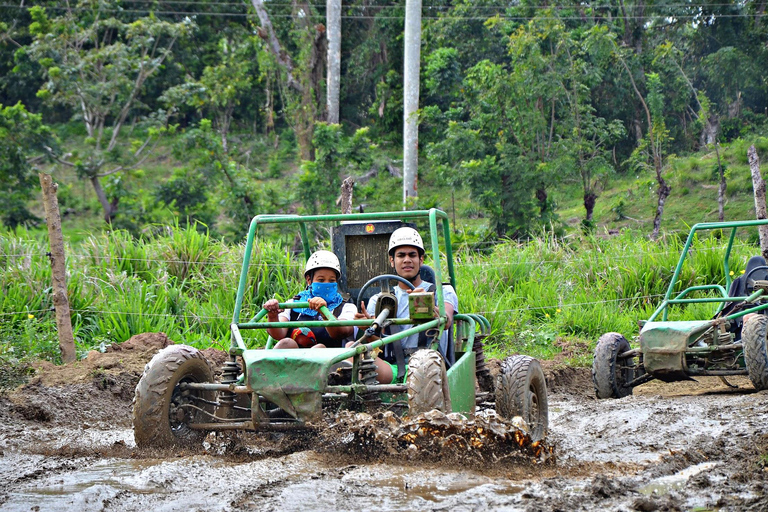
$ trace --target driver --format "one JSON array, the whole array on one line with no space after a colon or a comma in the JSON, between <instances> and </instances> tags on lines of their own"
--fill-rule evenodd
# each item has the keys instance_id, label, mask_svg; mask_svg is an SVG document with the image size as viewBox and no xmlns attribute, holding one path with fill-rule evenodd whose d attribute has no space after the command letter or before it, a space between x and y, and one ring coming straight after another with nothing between
<instances>
[{"instance_id":1,"label":"driver","mask_svg":"<svg viewBox=\"0 0 768 512\"><path fill-rule=\"evenodd\" d=\"M270 299L262 305L267 311L268 322L327 320L319 311L322 306L327 306L338 320L353 320L358 310L353 303L344 300L339 293L337 284L341 269L339 260L333 252L322 250L313 253L306 262L304 276L308 287L288 302L309 302L309 308L301 309L280 310L276 299ZM266 331L278 341L273 348L278 349L309 348L342 347L344 340L353 334L353 326L329 326L327 327L306 327L294 329L289 333L287 328L271 328Z\"/></svg>"},{"instance_id":2,"label":"driver","mask_svg":"<svg viewBox=\"0 0 768 512\"><path fill-rule=\"evenodd\" d=\"M398 303L396 318L409 318L408 295L414 292L434 292L435 284L422 279L420 274L425 252L421 236L414 228L402 227L393 232L389 241L389 260L397 275L407 280L414 286L413 291L402 282L393 290ZM448 353L448 330L452 327L454 313L458 310L458 297L452 285L443 285L442 289L446 315L448 320L439 342L439 349L445 358ZM385 345L382 357L376 359L378 381L383 384L392 383L398 375L398 369L394 344ZM420 347L420 333L415 333L399 341L402 347L406 362L411 354L425 345L423 339ZM372 318L375 312L378 294L370 299L367 309L361 302L361 312L356 314L355 319ZM388 327L390 334L411 328L411 325L393 326ZM405 367L402 373L405 379Z\"/></svg>"}]
</instances>

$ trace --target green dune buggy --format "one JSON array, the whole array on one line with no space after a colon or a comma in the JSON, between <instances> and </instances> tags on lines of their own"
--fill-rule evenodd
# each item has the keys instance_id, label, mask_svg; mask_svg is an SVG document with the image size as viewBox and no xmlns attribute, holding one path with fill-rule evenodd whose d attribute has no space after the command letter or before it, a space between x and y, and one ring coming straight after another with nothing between
<instances>
[{"instance_id":1,"label":"green dune buggy","mask_svg":"<svg viewBox=\"0 0 768 512\"><path fill-rule=\"evenodd\" d=\"M173 345L161 351L149 362L136 389L133 412L135 441L140 448L200 444L209 432L231 430L262 431L292 431L322 426L325 412L340 410L375 411L384 408L412 416L433 409L473 416L477 406L494 407L499 415L510 419L518 415L527 422L533 440L544 438L548 424L547 393L543 371L537 360L520 354L503 360L498 376L492 378L484 357L483 340L490 332L490 321L477 314L456 312L449 338L449 354L439 354L437 342L411 355L406 382L397 384L378 384L374 361L377 349L417 332L428 331L437 340L446 328L447 319L440 286L436 286L434 297L429 294L411 295L408 319L396 319L397 304L389 290L390 283L401 278L390 275L387 248L389 236L395 229L418 221L429 226L425 247L434 268L432 282L456 285L448 216L439 210L309 216L287 215L258 215L250 224L231 326L231 349L216 382L213 369L199 350L185 345ZM356 305L376 293L381 293L375 318L339 321L326 309L327 320L292 322L267 322L264 308L247 320L241 319L246 293L249 266L259 226L270 225L297 225L305 259L311 254L308 226L318 229L330 225L332 247L341 262L340 290L350 295ZM273 349L274 339L268 338L265 349L250 348L242 333L251 329L342 326L356 326L361 333L391 325L412 325L407 329L371 342L366 339L349 348L297 349ZM307 308L307 302L280 303L280 308ZM340 367L339 363L352 358L351 367Z\"/></svg>"},{"instance_id":2,"label":"green dune buggy","mask_svg":"<svg viewBox=\"0 0 768 512\"><path fill-rule=\"evenodd\" d=\"M750 258L742 275L732 280L729 262L737 229L768 224L768 220L717 223L700 223L692 227L662 302L647 321L640 322L639 347L633 349L623 335L614 332L605 334L599 339L594 354L592 372L594 387L598 398L621 398L631 394L634 387L653 379L657 379L667 382L690 380L697 376L718 376L727 384L726 376L747 375L757 390L768 389L768 350L766 346L766 332L768 328L768 266L765 259L760 255ZM675 294L683 265L696 234L703 231L720 230L727 233L730 228L730 235L724 253L722 265L724 286L720 284L709 284L690 286ZM711 318L697 320L668 321L668 314L674 306L694 303L712 303L716 305Z\"/></svg>"}]
</instances>

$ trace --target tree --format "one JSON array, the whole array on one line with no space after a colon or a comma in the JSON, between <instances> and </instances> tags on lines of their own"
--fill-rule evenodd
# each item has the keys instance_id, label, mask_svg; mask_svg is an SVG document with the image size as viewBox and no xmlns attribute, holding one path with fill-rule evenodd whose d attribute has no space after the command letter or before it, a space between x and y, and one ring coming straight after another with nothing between
<instances>
[{"instance_id":1,"label":"tree","mask_svg":"<svg viewBox=\"0 0 768 512\"><path fill-rule=\"evenodd\" d=\"M214 126L220 137L223 150L227 154L230 149L229 135L238 107L259 94L255 86L260 77L257 60L253 58L253 54L257 49L251 36L237 41L232 38L223 38L219 41L216 65L205 66L199 79L190 78L183 84L169 88L160 98L169 110L183 103L200 110L214 121Z\"/></svg>"},{"instance_id":2,"label":"tree","mask_svg":"<svg viewBox=\"0 0 768 512\"><path fill-rule=\"evenodd\" d=\"M638 96L648 117L648 127L646 135L641 140L631 157L629 163L640 170L650 170L654 173L657 184L657 204L651 239L655 240L659 237L661 220L666 200L671 192L671 187L666 181L663 174L667 167L666 156L666 148L670 139L664 118L664 104L663 87L658 74L650 73L646 75L648 90L647 100L643 98L636 86L634 79L632 79L633 88L637 91Z\"/></svg>"},{"instance_id":3,"label":"tree","mask_svg":"<svg viewBox=\"0 0 768 512\"><path fill-rule=\"evenodd\" d=\"M37 164L43 160L44 148L53 145L54 138L49 128L41 121L41 115L29 113L23 104L18 103L13 106L4 106L0 103L0 221L8 227L15 230L18 226L36 223L40 220L28 210L27 203L38 189Z\"/></svg>"},{"instance_id":4,"label":"tree","mask_svg":"<svg viewBox=\"0 0 768 512\"><path fill-rule=\"evenodd\" d=\"M332 213L335 209L335 201L339 194L343 174L352 175L370 167L368 129L364 128L358 130L351 136L345 136L341 126L337 124L317 123L314 132L314 138L313 143L317 150L316 159L312 161L305 161L302 166L303 172L300 176L298 194L302 201L304 210L310 213Z\"/></svg>"},{"instance_id":5,"label":"tree","mask_svg":"<svg viewBox=\"0 0 768 512\"><path fill-rule=\"evenodd\" d=\"M91 148L82 157L74 153L70 158L59 154L53 155L60 163L75 168L81 178L89 180L103 209L105 221L110 222L118 212L119 197L108 198L102 186L101 179L128 169L136 168L147 158L167 122L167 113L160 112L146 118L161 128L148 129L145 139L132 141L130 150L125 150L119 144L119 137L130 115L135 115L140 107L139 96L148 78L157 73L170 57L175 40L189 33L195 27L191 22L171 23L160 21L151 16L128 23L107 15L119 6L108 1L81 3L90 9L67 10L61 17L49 18L44 8L32 7L30 13L33 20L29 31L35 38L27 52L44 67L47 80L37 95L50 103L70 106L76 113L72 119L84 124L87 136L84 142Z\"/></svg>"},{"instance_id":6,"label":"tree","mask_svg":"<svg viewBox=\"0 0 768 512\"><path fill-rule=\"evenodd\" d=\"M281 71L281 95L288 114L286 118L296 135L302 159L306 161L314 160L313 134L315 123L323 117L324 107L322 82L323 78L327 43L324 25L311 23L314 11L310 3L294 3L291 19L292 26L290 42L297 49L293 58L285 41L281 41L262 0L251 0L260 22L259 36L264 40L264 47Z\"/></svg>"}]
</instances>

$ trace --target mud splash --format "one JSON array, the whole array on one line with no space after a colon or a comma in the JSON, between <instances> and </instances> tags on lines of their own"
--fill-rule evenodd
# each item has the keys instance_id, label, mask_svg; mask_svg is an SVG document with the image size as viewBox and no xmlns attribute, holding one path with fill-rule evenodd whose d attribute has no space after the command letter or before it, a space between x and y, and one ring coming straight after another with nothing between
<instances>
[{"instance_id":1,"label":"mud splash","mask_svg":"<svg viewBox=\"0 0 768 512\"><path fill-rule=\"evenodd\" d=\"M445 461L475 467L487 464L551 463L555 463L555 447L546 440L533 441L523 418L516 417L509 421L499 416L492 410L480 411L471 419L457 413L447 414L434 410L414 417L402 418L389 411L373 415L363 413L339 412L333 423L321 433L325 450L341 451L364 458L375 457L381 461L385 456L389 459L427 461Z\"/></svg>"}]
</instances>

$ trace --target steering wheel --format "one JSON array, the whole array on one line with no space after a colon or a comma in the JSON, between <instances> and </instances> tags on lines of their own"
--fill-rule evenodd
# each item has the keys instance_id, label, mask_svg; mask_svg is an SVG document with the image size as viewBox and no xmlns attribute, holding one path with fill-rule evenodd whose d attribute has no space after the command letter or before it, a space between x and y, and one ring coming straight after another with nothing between
<instances>
[{"instance_id":1,"label":"steering wheel","mask_svg":"<svg viewBox=\"0 0 768 512\"><path fill-rule=\"evenodd\" d=\"M385 288L388 292L389 288L389 281L394 280L398 281L408 286L412 290L416 288L412 283L405 279L399 276L395 275L388 274L384 274L374 277L366 282L360 290L358 294L355 306L357 306L360 304L365 291L370 287L370 285L379 281L385 281L386 285Z\"/></svg>"},{"instance_id":2,"label":"steering wheel","mask_svg":"<svg viewBox=\"0 0 768 512\"><path fill-rule=\"evenodd\" d=\"M754 291L754 287L749 285L750 278L756 271L761 270L765 271L764 279L768 277L768 266L762 265L764 266L759 266L754 268L747 273L745 277L745 289L750 292Z\"/></svg>"}]
</instances>

